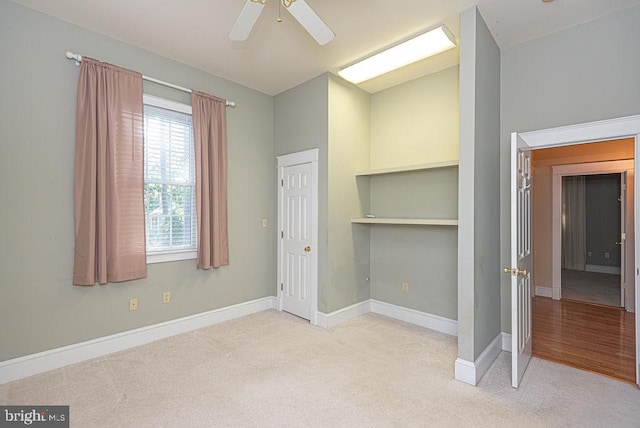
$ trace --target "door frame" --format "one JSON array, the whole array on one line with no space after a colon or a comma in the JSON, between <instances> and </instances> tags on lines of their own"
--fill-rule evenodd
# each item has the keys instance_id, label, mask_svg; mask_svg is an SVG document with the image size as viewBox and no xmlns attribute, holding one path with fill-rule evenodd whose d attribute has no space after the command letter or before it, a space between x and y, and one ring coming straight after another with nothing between
<instances>
[{"instance_id":1,"label":"door frame","mask_svg":"<svg viewBox=\"0 0 640 428\"><path fill-rule=\"evenodd\" d=\"M519 133L517 133L531 149L537 149L625 138L634 138L634 172L637 168L640 157L640 115L624 117L566 126ZM635 263L634 270L635 307L636 314L640 313L640 297L638 291L640 271L640 235L640 227L635 227L634 232L634 259ZM638 224L640 217L640 174L634 174L634 224ZM636 384L640 384L640 367L639 363L640 349L640 316L636 316Z\"/></svg>"},{"instance_id":2,"label":"door frame","mask_svg":"<svg viewBox=\"0 0 640 428\"><path fill-rule=\"evenodd\" d=\"M556 165L552 167L552 297L555 301L561 299L561 240L562 190L562 177L566 176L587 175L633 172L635 163L631 160L615 160L611 161L594 162L579 164ZM625 256L625 260L621 260L621 267L625 266L625 273L627 279L633 277L633 268L629 259ZM627 202L635 189L634 183L628 183L625 191ZM620 230L629 230L633 223L633 217L626 215L625 224ZM626 240L634 246L635 236L631 235ZM631 306L626 300L629 296L625 296L625 310ZM630 203L626 207L627 215L631 210Z\"/></svg>"},{"instance_id":3,"label":"door frame","mask_svg":"<svg viewBox=\"0 0 640 428\"><path fill-rule=\"evenodd\" d=\"M311 246L314 250L309 255L311 273L310 294L310 321L311 325L318 325L318 247L318 175L319 149L312 149L304 151L292 153L276 157L276 166L278 171L276 184L278 189L277 204L277 223L278 227L276 231L277 247L277 257L276 310L283 311L283 298L281 287L283 280L282 264L284 260L282 234L284 227L283 202L284 202L283 193L284 168L286 167L304 164L311 164Z\"/></svg>"}]
</instances>

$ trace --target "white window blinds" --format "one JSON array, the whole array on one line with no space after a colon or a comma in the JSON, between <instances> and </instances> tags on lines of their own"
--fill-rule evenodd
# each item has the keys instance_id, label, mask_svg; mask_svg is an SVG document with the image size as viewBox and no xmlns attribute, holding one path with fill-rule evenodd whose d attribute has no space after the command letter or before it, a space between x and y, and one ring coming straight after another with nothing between
<instances>
[{"instance_id":1,"label":"white window blinds","mask_svg":"<svg viewBox=\"0 0 640 428\"><path fill-rule=\"evenodd\" d=\"M144 191L146 226L147 254L155 254L179 252L192 252L196 250L196 214L194 148L191 110L189 106L151 97L145 95L144 120L145 166L144 170L145 182Z\"/></svg>"}]
</instances>

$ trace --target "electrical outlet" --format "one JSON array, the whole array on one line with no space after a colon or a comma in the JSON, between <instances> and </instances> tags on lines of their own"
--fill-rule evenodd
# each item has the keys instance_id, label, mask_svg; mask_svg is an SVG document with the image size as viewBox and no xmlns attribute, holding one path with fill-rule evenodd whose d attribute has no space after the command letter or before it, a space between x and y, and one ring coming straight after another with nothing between
<instances>
[{"instance_id":1,"label":"electrical outlet","mask_svg":"<svg viewBox=\"0 0 640 428\"><path fill-rule=\"evenodd\" d=\"M163 295L163 303L165 304L170 303L171 299L171 293L169 292L164 292Z\"/></svg>"},{"instance_id":2,"label":"electrical outlet","mask_svg":"<svg viewBox=\"0 0 640 428\"><path fill-rule=\"evenodd\" d=\"M129 309L130 311L134 311L137 310L138 306L137 298L131 298L130 301Z\"/></svg>"},{"instance_id":3,"label":"electrical outlet","mask_svg":"<svg viewBox=\"0 0 640 428\"><path fill-rule=\"evenodd\" d=\"M590 250L587 255L590 257L592 256L592 252Z\"/></svg>"},{"instance_id":4,"label":"electrical outlet","mask_svg":"<svg viewBox=\"0 0 640 428\"><path fill-rule=\"evenodd\" d=\"M408 283L402 283L402 289L404 293L407 293L408 291Z\"/></svg>"},{"instance_id":5,"label":"electrical outlet","mask_svg":"<svg viewBox=\"0 0 640 428\"><path fill-rule=\"evenodd\" d=\"M606 252L605 251L604 256L607 260L608 259L610 258L610 253Z\"/></svg>"}]
</instances>

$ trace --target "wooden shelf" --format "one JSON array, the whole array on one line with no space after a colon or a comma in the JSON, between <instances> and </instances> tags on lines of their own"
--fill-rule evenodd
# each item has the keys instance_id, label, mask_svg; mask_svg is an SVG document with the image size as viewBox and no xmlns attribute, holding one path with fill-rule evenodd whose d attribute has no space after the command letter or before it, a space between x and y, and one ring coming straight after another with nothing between
<instances>
[{"instance_id":1,"label":"wooden shelf","mask_svg":"<svg viewBox=\"0 0 640 428\"><path fill-rule=\"evenodd\" d=\"M458 226L458 219L436 219L414 218L380 218L376 217L374 218L355 218L351 220L352 223L365 224L411 225L420 225L443 226Z\"/></svg>"},{"instance_id":2,"label":"wooden shelf","mask_svg":"<svg viewBox=\"0 0 640 428\"><path fill-rule=\"evenodd\" d=\"M433 169L453 167L457 167L459 163L456 159L452 161L448 161L413 165L369 170L356 172L355 176L367 176L399 173L419 171Z\"/></svg>"}]
</instances>

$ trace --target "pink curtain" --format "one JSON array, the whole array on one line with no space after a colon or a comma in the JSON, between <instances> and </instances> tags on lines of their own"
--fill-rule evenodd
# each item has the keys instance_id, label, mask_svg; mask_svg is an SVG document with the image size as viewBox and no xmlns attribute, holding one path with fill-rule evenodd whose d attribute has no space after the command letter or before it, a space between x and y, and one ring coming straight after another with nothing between
<instances>
[{"instance_id":1,"label":"pink curtain","mask_svg":"<svg viewBox=\"0 0 640 428\"><path fill-rule=\"evenodd\" d=\"M96 282L102 284L146 277L145 224L143 194L143 123L142 78L141 74L84 57L82 61L78 86L76 136L74 196L75 218L75 258L73 284L78 285L92 285Z\"/></svg>"},{"instance_id":2,"label":"pink curtain","mask_svg":"<svg viewBox=\"0 0 640 428\"><path fill-rule=\"evenodd\" d=\"M192 110L195 145L196 179L196 199L198 238L197 261L197 267L201 269L215 268L229 264L227 224L227 152L226 129L226 101L210 95L192 91Z\"/></svg>"}]
</instances>

